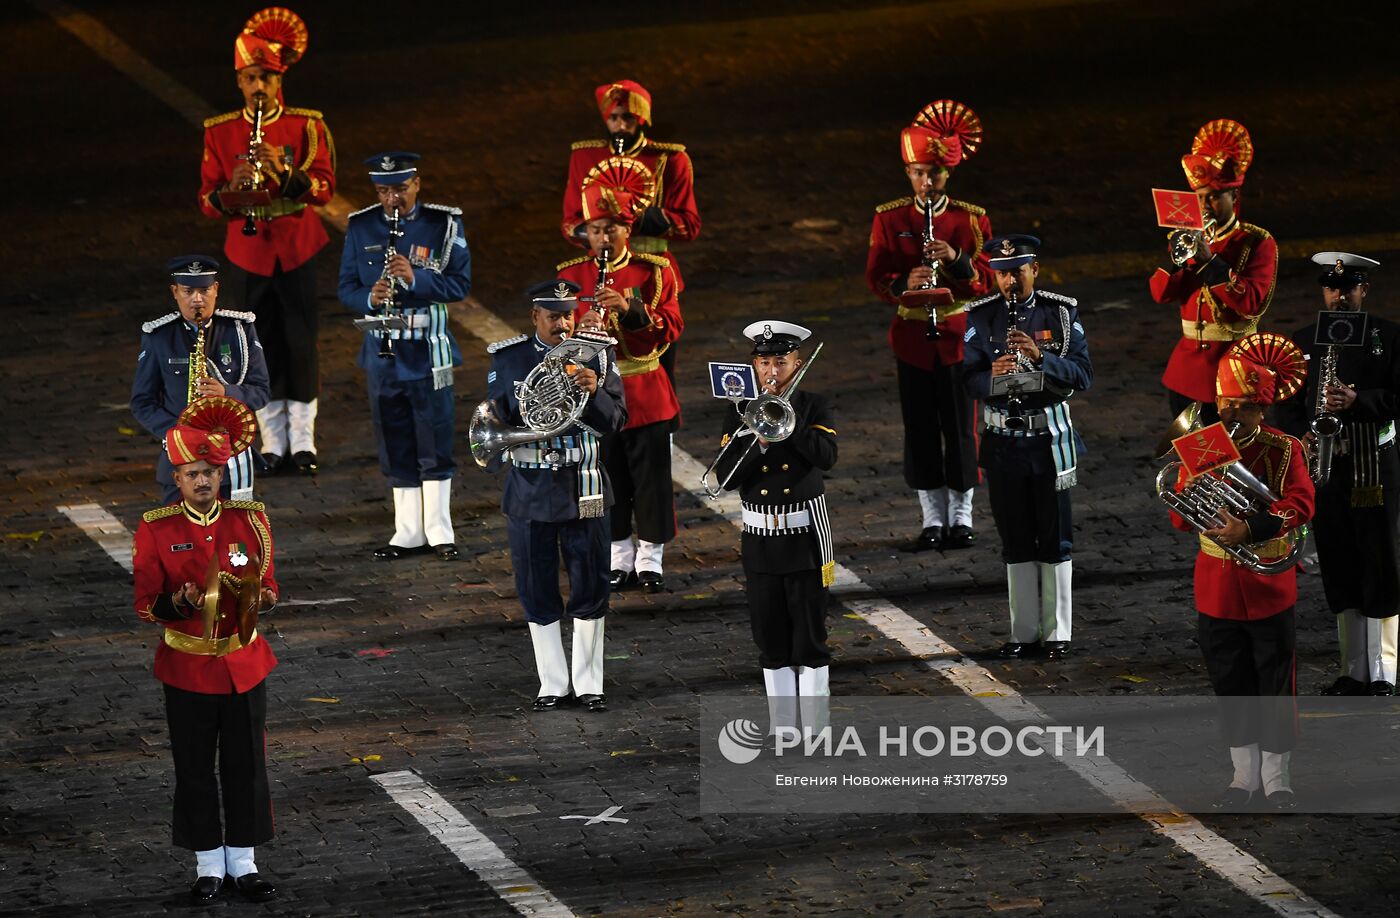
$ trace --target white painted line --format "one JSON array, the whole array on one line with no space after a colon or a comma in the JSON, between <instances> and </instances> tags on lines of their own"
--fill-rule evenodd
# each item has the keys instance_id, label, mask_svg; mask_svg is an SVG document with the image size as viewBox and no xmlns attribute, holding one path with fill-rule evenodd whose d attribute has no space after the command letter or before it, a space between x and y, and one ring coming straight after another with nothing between
<instances>
[{"instance_id":1,"label":"white painted line","mask_svg":"<svg viewBox=\"0 0 1400 918\"><path fill-rule=\"evenodd\" d=\"M560 816L560 820L586 820L585 827L605 822L626 824L630 820L626 818L614 818L615 814L621 810L622 806L611 806L595 816L590 816L582 814Z\"/></svg>"},{"instance_id":2,"label":"white painted line","mask_svg":"<svg viewBox=\"0 0 1400 918\"><path fill-rule=\"evenodd\" d=\"M56 508L91 538L119 565L130 574L133 570L132 557L133 537L123 524L104 508L94 503L61 506Z\"/></svg>"},{"instance_id":3,"label":"white painted line","mask_svg":"<svg viewBox=\"0 0 1400 918\"><path fill-rule=\"evenodd\" d=\"M460 862L486 883L508 904L522 915L549 918L573 918L574 913L520 867L430 785L414 772L406 770L375 775L370 778L457 857Z\"/></svg>"},{"instance_id":4,"label":"white painted line","mask_svg":"<svg viewBox=\"0 0 1400 918\"><path fill-rule=\"evenodd\" d=\"M318 599L305 599L279 600L276 608L282 608L296 606L315 606L340 603L355 602L356 600L350 597L334 597L336 598Z\"/></svg>"}]
</instances>

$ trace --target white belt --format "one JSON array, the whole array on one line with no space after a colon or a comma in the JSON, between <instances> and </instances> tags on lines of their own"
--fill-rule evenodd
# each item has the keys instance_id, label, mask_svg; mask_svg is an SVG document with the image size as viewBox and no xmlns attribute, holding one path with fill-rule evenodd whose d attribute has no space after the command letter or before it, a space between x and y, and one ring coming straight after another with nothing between
<instances>
[{"instance_id":1,"label":"white belt","mask_svg":"<svg viewBox=\"0 0 1400 918\"><path fill-rule=\"evenodd\" d=\"M810 510L804 509L787 512L761 512L746 508L742 509L742 522L748 528L754 530L777 532L810 526Z\"/></svg>"},{"instance_id":2,"label":"white belt","mask_svg":"<svg viewBox=\"0 0 1400 918\"><path fill-rule=\"evenodd\" d=\"M419 312L417 313L406 313L400 317L407 322L409 329L428 328L430 324L431 318L427 312Z\"/></svg>"},{"instance_id":3,"label":"white belt","mask_svg":"<svg viewBox=\"0 0 1400 918\"><path fill-rule=\"evenodd\" d=\"M534 445L527 444L510 448L511 461L518 466L553 467L578 464L583 458L582 450L578 448L541 448Z\"/></svg>"}]
</instances>

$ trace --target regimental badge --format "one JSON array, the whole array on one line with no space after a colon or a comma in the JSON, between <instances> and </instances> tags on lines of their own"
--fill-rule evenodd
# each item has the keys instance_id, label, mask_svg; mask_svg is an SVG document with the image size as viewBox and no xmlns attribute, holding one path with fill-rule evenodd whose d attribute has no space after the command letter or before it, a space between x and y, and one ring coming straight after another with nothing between
<instances>
[{"instance_id":1,"label":"regimental badge","mask_svg":"<svg viewBox=\"0 0 1400 918\"><path fill-rule=\"evenodd\" d=\"M771 339L774 336L770 325L765 323L763 334L765 340Z\"/></svg>"},{"instance_id":2,"label":"regimental badge","mask_svg":"<svg viewBox=\"0 0 1400 918\"><path fill-rule=\"evenodd\" d=\"M392 157L384 156L380 164L381 170L387 172L394 171L396 164Z\"/></svg>"},{"instance_id":3,"label":"regimental badge","mask_svg":"<svg viewBox=\"0 0 1400 918\"><path fill-rule=\"evenodd\" d=\"M1345 273L1344 264L1343 260L1339 258L1336 261L1334 268L1333 273L1337 275L1341 275Z\"/></svg>"},{"instance_id":4,"label":"regimental badge","mask_svg":"<svg viewBox=\"0 0 1400 918\"><path fill-rule=\"evenodd\" d=\"M1015 246L1011 239L1003 239L1000 250L1002 255L1010 256L1015 254Z\"/></svg>"},{"instance_id":5,"label":"regimental badge","mask_svg":"<svg viewBox=\"0 0 1400 918\"><path fill-rule=\"evenodd\" d=\"M198 261L193 261L188 267L188 273L197 275L203 272L203 267L202 263Z\"/></svg>"},{"instance_id":6,"label":"regimental badge","mask_svg":"<svg viewBox=\"0 0 1400 918\"><path fill-rule=\"evenodd\" d=\"M241 567L249 564L249 557L247 553L247 547L245 543L232 543L229 545L228 558L232 567Z\"/></svg>"},{"instance_id":7,"label":"regimental badge","mask_svg":"<svg viewBox=\"0 0 1400 918\"><path fill-rule=\"evenodd\" d=\"M569 284L565 282L560 282L556 287L554 292L557 299L564 300L571 298L571 292Z\"/></svg>"}]
</instances>

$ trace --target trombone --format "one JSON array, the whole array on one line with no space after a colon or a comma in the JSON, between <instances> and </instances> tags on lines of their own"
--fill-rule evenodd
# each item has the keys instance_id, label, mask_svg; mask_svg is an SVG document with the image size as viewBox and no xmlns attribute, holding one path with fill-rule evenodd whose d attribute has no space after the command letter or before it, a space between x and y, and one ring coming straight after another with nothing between
<instances>
[{"instance_id":1,"label":"trombone","mask_svg":"<svg viewBox=\"0 0 1400 918\"><path fill-rule=\"evenodd\" d=\"M795 432L797 420L791 400L800 383L822 350L824 342L818 345L781 394L763 393L749 402L741 414L741 426L725 442L714 460L701 476L701 485L708 497L715 499L729 487L734 475L748 457L760 438L768 442L780 442L788 438ZM718 470L732 449L742 438L747 438L747 445L721 480L718 476Z\"/></svg>"}]
</instances>

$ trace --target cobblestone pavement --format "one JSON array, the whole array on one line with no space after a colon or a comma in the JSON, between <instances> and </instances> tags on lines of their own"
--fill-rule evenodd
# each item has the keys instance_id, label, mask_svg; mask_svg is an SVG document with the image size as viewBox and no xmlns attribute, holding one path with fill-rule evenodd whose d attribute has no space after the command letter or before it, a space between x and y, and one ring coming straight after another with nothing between
<instances>
[{"instance_id":1,"label":"cobblestone pavement","mask_svg":"<svg viewBox=\"0 0 1400 918\"><path fill-rule=\"evenodd\" d=\"M841 460L828 485L838 560L871 588L1025 695L1206 693L1190 605L1191 540L1171 531L1150 492L1152 444L1168 418L1156 377L1176 334L1173 315L1148 303L1144 279L1159 256L1146 188L1181 184L1175 157L1205 118L1230 115L1250 126L1257 148L1244 213L1280 238L1285 258L1267 328L1291 328L1318 305L1308 251L1341 244L1394 263L1400 240L1380 203L1396 200L1397 77L1369 12L1230 2L1178 17L1147 5L1021 0L895 5L852 14L831 3L649 9L644 24L595 6L486 12L417 4L410 18L318 0L296 5L311 27L311 51L287 80L288 103L322 107L338 139L340 192L357 206L370 199L357 163L385 146L424 152L424 199L463 205L474 256L475 296L513 326L525 326L518 292L570 254L554 227L568 142L596 131L590 88L628 73L654 91L658 138L687 141L696 160L704 237L683 251L687 329L679 354L685 421L676 445L708 462L724 409L704 390L703 361L741 357L739 328L760 313L807 322L829 346L805 385L833 396L841 429ZM285 890L270 914L510 914L512 909L369 778L411 768L570 910L580 914L1263 914L1291 903L1247 894L1132 815L705 816L697 811L697 716L711 698L760 694L733 528L688 492L677 495L681 533L667 554L668 593L619 596L608 619L608 714L529 714L534 669L505 546L498 482L465 462L452 495L462 561L372 564L367 553L391 531L388 493L377 467L352 327L333 297L338 233L322 262L321 476L260 481L274 525L284 601L265 629L282 663L269 680L269 751L279 834L259 863ZM156 633L130 613L130 577L56 508L95 502L131 529L155 501L154 446L125 409L140 322L168 311L159 266L174 251L218 249L222 232L195 211L199 131L54 23L68 7L39 2L0 11L10 50L0 69L25 111L12 119L21 173L10 175L12 256L5 285L0 458L0 698L0 913L145 916L179 910L191 860L167 840L172 774L159 692L149 672ZM1038 232L1046 241L1043 286L1080 298L1098 378L1073 409L1089 446L1076 493L1076 656L1056 666L990 660L1006 629L1003 573L984 489L976 497L977 549L911 556L894 549L917 529L917 503L900 482L900 432L884 307L873 304L860 279L871 207L905 192L893 136L920 105L943 94L969 101L987 124L985 151L955 176L954 196L986 205L998 230ZM1203 823L1337 915L1396 914L1396 830L1390 816L1204 817ZM253 7L136 2L109 7L84 0L81 9L217 111L232 108L227 39ZM836 695L958 695L897 642L845 607L834 609L832 691ZM1300 579L1300 690L1330 682L1334 639L1315 576ZM458 329L467 356L455 389L461 419L483 395L486 360L480 340ZM1223 751L1205 750L1202 780L1224 783ZM627 824L560 821L616 805ZM1392 278L1379 273L1373 301L1388 312Z\"/></svg>"}]
</instances>

